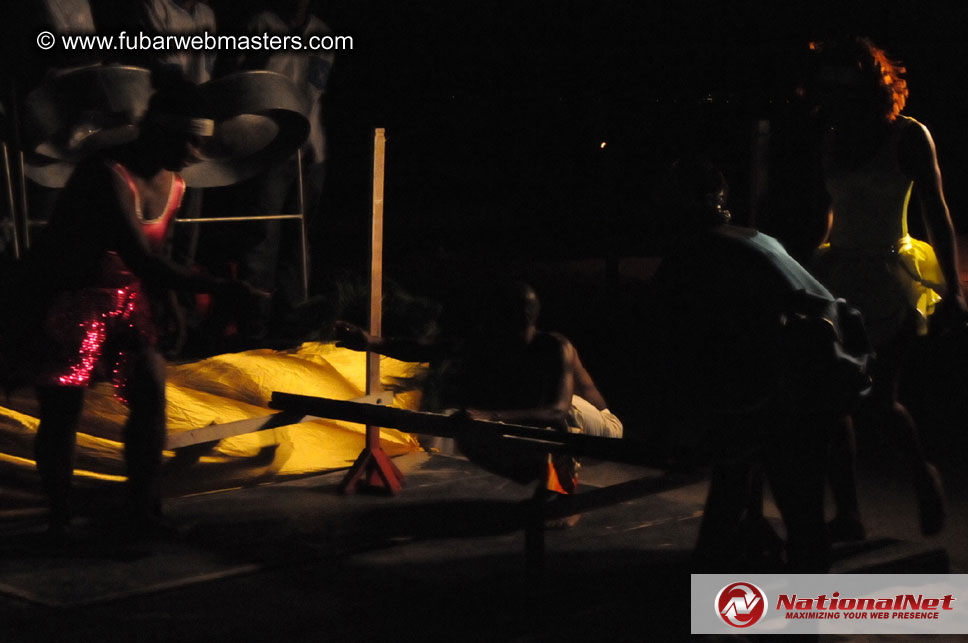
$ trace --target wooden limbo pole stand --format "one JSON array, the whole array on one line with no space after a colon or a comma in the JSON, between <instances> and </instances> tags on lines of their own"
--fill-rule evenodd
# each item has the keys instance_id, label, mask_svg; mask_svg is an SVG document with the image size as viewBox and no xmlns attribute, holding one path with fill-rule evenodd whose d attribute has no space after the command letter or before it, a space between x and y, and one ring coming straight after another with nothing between
<instances>
[{"instance_id":1,"label":"wooden limbo pole stand","mask_svg":"<svg viewBox=\"0 0 968 643\"><path fill-rule=\"evenodd\" d=\"M382 331L383 259L383 222L385 151L386 140L384 128L376 128L374 137L373 166L372 220L370 254L370 287L369 332L373 335L380 335ZM404 476L380 446L380 427L366 425L365 447L341 483L339 491L349 494L355 493L361 485L395 494L401 490L401 483ZM366 370L366 395L375 395L382 391L380 377L380 355L368 351Z\"/></svg>"}]
</instances>

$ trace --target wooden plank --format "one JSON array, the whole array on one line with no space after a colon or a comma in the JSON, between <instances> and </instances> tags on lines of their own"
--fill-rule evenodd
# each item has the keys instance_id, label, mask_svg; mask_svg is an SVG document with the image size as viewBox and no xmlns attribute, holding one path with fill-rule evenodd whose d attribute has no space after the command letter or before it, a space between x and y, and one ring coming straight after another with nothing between
<instances>
[{"instance_id":1,"label":"wooden plank","mask_svg":"<svg viewBox=\"0 0 968 643\"><path fill-rule=\"evenodd\" d=\"M382 332L383 263L384 180L385 172L385 129L377 128L374 135L374 145L370 258L370 290L369 313L369 331L372 336L380 336ZM377 353L367 352L367 371L366 394L379 393L381 387L380 378L380 357Z\"/></svg>"},{"instance_id":2,"label":"wooden plank","mask_svg":"<svg viewBox=\"0 0 968 643\"><path fill-rule=\"evenodd\" d=\"M247 419L221 424L214 424L187 431L171 434L167 438L165 448L169 450L173 450L199 444L217 441L236 436L290 425L323 418L315 416L299 413L282 412L256 418ZM389 404L393 399L393 393L383 393L359 397L352 401L376 405Z\"/></svg>"},{"instance_id":3,"label":"wooden plank","mask_svg":"<svg viewBox=\"0 0 968 643\"><path fill-rule=\"evenodd\" d=\"M310 417L299 413L282 412L267 416L252 418L221 424L213 424L208 426L173 434L167 437L165 448L171 450L204 443L213 442L232 437L299 423Z\"/></svg>"},{"instance_id":4,"label":"wooden plank","mask_svg":"<svg viewBox=\"0 0 968 643\"><path fill-rule=\"evenodd\" d=\"M644 443L625 439L605 438L562 432L549 428L539 428L449 416L434 413L411 411L403 409L278 392L273 392L270 408L392 428L405 432L455 438L460 432L474 430L493 437L504 439L510 448L577 455L646 466L650 465L662 467L655 454Z\"/></svg>"}]
</instances>

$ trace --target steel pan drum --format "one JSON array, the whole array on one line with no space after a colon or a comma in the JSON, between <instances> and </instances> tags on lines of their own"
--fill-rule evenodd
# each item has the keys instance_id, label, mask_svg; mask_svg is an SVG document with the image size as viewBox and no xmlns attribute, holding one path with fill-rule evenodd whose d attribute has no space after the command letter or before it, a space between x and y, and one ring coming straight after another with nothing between
<instances>
[{"instance_id":1,"label":"steel pan drum","mask_svg":"<svg viewBox=\"0 0 968 643\"><path fill-rule=\"evenodd\" d=\"M62 187L68 179L76 163L86 156L100 149L132 140L137 136L136 124L145 112L152 91L150 71L137 67L96 65L59 72L49 76L43 84L26 97L24 106L23 133L27 176L36 182L49 187Z\"/></svg>"},{"instance_id":2,"label":"steel pan drum","mask_svg":"<svg viewBox=\"0 0 968 643\"><path fill-rule=\"evenodd\" d=\"M263 71L252 71L235 74L208 82L202 88L216 122L215 133L203 152L207 160L188 167L181 174L190 187L214 187L234 184L287 160L305 140L309 131L308 113L309 105L289 78L273 72Z\"/></svg>"},{"instance_id":3,"label":"steel pan drum","mask_svg":"<svg viewBox=\"0 0 968 643\"><path fill-rule=\"evenodd\" d=\"M24 137L27 176L41 185L55 188L64 186L78 161L96 151L133 140L137 135L136 124L144 114L153 90L149 70L131 66L98 65L63 72L49 77L41 87L29 94L25 102ZM216 124L214 135L203 150L204 161L191 166L181 173L190 187L214 187L234 184L288 159L305 139L309 130L307 101L287 77L268 71L240 72L200 86Z\"/></svg>"}]
</instances>

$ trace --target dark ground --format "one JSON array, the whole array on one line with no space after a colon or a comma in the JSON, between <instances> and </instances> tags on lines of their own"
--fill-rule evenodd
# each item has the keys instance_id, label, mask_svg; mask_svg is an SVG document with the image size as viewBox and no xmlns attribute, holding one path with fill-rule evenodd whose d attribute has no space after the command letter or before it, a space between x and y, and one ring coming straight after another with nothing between
<instances>
[{"instance_id":1,"label":"dark ground","mask_svg":"<svg viewBox=\"0 0 968 643\"><path fill-rule=\"evenodd\" d=\"M52 550L39 542L41 515L26 511L0 513L0 635L4 641L146 641L232 640L355 641L384 637L396 640L565 641L683 640L688 634L689 551L695 538L706 486L699 482L588 513L571 529L547 532L543 572L526 567L518 502L530 496L530 489L494 477L458 458L417 453L397 460L407 476L406 489L396 498L338 495L339 472L294 481L169 500L166 510L186 530L179 539L120 545L104 525L103 507L81 523L67 550ZM891 478L890 472L870 454L862 459L861 495L872 545L839 549L835 571L942 571L947 560L936 548L947 548L953 572L968 570L966 494L959 478L942 462L949 484L952 517L943 536L926 540L918 535L911 489ZM583 469L584 490L659 472L589 461ZM100 505L109 506L116 489L104 491ZM777 524L775 508L768 504L767 515ZM909 542L892 545L882 540L900 538Z\"/></svg>"}]
</instances>

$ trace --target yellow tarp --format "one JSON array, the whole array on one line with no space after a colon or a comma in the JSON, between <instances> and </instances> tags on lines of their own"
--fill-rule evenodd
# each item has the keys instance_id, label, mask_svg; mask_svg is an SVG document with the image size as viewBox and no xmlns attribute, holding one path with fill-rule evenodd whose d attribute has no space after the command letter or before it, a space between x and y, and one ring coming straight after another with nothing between
<instances>
[{"instance_id":1,"label":"yellow tarp","mask_svg":"<svg viewBox=\"0 0 968 643\"><path fill-rule=\"evenodd\" d=\"M167 374L167 413L169 434L217 424L271 415L267 404L273 390L340 399L351 399L365 394L365 355L328 344L308 343L289 351L257 350L217 356L187 364L169 366ZM166 470L165 487L167 493L184 493L347 467L356 459L364 445L364 427L357 424L319 420L226 439L196 462L183 466L176 462ZM108 385L102 383L88 390L77 442L76 476L123 481L125 472L121 434L127 412ZM38 422L37 405L32 393L27 390L0 407L0 469L33 469L33 440ZM419 450L415 437L385 428L381 433L383 449L391 456ZM385 382L413 375L414 365L381 358L381 373ZM416 409L418 393L397 394L395 405Z\"/></svg>"}]
</instances>

